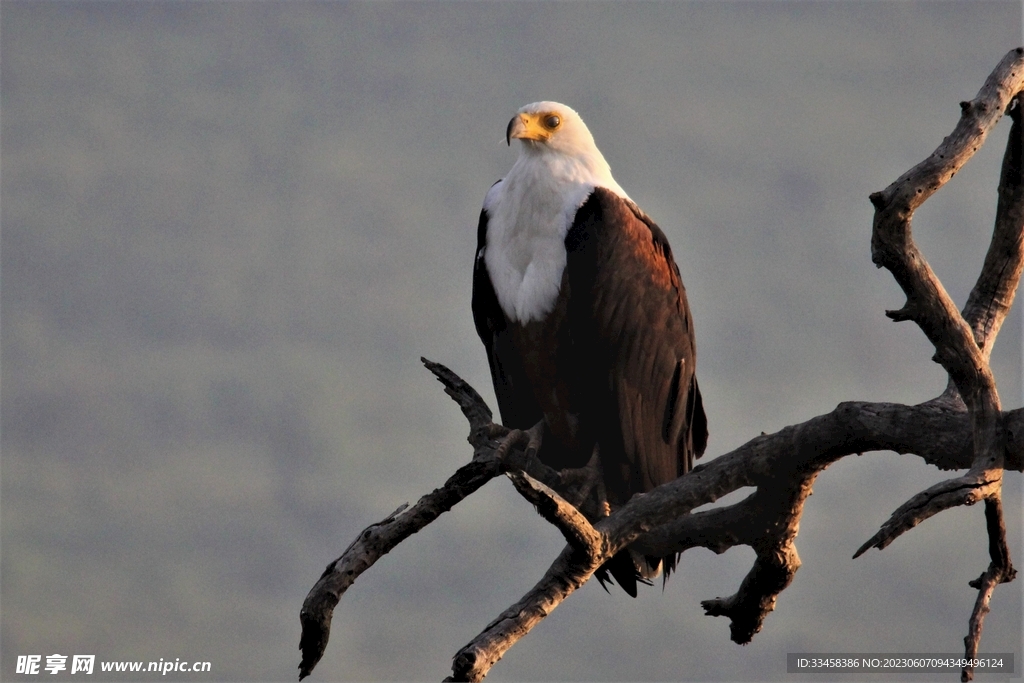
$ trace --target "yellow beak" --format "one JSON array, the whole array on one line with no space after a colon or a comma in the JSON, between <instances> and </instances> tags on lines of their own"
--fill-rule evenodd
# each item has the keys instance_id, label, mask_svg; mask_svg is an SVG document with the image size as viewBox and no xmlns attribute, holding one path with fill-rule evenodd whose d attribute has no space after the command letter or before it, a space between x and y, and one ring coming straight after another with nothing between
<instances>
[{"instance_id":1,"label":"yellow beak","mask_svg":"<svg viewBox=\"0 0 1024 683\"><path fill-rule=\"evenodd\" d=\"M512 138L542 141L547 140L551 135L551 131L544 128L540 121L540 116L521 113L511 119L508 125L506 133L507 144L510 145Z\"/></svg>"}]
</instances>

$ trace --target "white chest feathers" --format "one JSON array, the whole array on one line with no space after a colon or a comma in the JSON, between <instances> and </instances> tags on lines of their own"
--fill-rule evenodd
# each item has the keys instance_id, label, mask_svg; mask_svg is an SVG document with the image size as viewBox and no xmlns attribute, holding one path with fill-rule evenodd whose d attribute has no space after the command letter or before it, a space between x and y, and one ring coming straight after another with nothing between
<instances>
[{"instance_id":1,"label":"white chest feathers","mask_svg":"<svg viewBox=\"0 0 1024 683\"><path fill-rule=\"evenodd\" d=\"M488 215L486 242L483 252L476 257L483 258L499 303L508 319L524 323L542 319L553 310L558 296L567 259L565 238L577 211L597 185L605 185L621 196L626 196L614 180L607 184L584 174L555 172L537 159L532 165L521 158L506 178L493 186L485 199L484 208Z\"/></svg>"}]
</instances>

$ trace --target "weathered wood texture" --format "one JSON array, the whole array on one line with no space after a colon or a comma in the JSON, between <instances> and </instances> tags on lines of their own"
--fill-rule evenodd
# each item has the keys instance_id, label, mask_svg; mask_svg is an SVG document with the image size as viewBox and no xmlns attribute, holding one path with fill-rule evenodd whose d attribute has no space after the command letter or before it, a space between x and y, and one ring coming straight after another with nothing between
<instances>
[{"instance_id":1,"label":"weathered wood texture","mask_svg":"<svg viewBox=\"0 0 1024 683\"><path fill-rule=\"evenodd\" d=\"M593 481L593 468L556 473L533 458L533 434L492 425L490 411L473 389L444 366L424 360L468 418L474 457L440 488L364 530L341 556L329 565L303 604L300 679L310 673L324 652L334 608L351 582L383 555L498 474L508 473L518 491L567 537L567 545L538 583L455 655L450 680L481 681L507 650L592 576L602 564L627 545L649 555L662 556L700 546L720 553L738 544L755 550L756 560L734 595L702 602L707 615L729 617L732 641L744 644L752 639L801 564L795 545L804 503L818 475L841 457L876 450L912 453L942 470L968 470L909 499L853 557L873 547L881 549L925 519L948 508L984 500L990 551L990 567L970 585L979 591L965 640L966 657L976 655L984 618L995 586L1014 578L1002 515L1001 488L1003 470L1024 470L1024 408L1003 413L989 361L992 346L1013 301L1024 263L1024 195L1020 94L1024 86L1024 47L1004 56L973 101L961 103L961 121L933 154L870 199L876 208L871 248L876 265L887 267L907 295L907 303L888 317L915 321L935 347L935 358L949 374L950 384L942 396L914 406L885 403L843 402L830 412L753 440L694 469L685 476L632 499L608 517L577 511ZM954 175L977 150L1006 110L1013 118L1002 171L993 238L979 278L961 314L913 242L910 225L915 210ZM756 487L754 493L734 505L696 513L691 511L743 487ZM961 679L969 681L974 672L965 668Z\"/></svg>"}]
</instances>

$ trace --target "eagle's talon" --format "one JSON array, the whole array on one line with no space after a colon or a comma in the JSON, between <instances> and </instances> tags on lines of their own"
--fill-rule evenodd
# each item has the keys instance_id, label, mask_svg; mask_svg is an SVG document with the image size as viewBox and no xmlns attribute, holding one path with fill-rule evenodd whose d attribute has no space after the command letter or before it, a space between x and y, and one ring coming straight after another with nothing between
<instances>
[{"instance_id":1,"label":"eagle's talon","mask_svg":"<svg viewBox=\"0 0 1024 683\"><path fill-rule=\"evenodd\" d=\"M544 420L542 419L524 433L527 438L525 453L527 464L536 458L543 441L544 427Z\"/></svg>"},{"instance_id":2,"label":"eagle's talon","mask_svg":"<svg viewBox=\"0 0 1024 683\"><path fill-rule=\"evenodd\" d=\"M495 440L506 437L512 430L504 425L492 422L483 427L484 433L488 440Z\"/></svg>"},{"instance_id":3,"label":"eagle's talon","mask_svg":"<svg viewBox=\"0 0 1024 683\"><path fill-rule=\"evenodd\" d=\"M503 437L494 452L500 460L505 461L512 449L518 446L524 446L526 463L536 458L539 449L542 443L544 427L542 420L527 430L517 429L512 429L499 425L493 425L489 427L501 428L495 430L498 437Z\"/></svg>"},{"instance_id":4,"label":"eagle's talon","mask_svg":"<svg viewBox=\"0 0 1024 683\"><path fill-rule=\"evenodd\" d=\"M503 462L506 460L511 450L516 446L523 442L527 437L525 431L518 429L510 429L495 449L495 455Z\"/></svg>"}]
</instances>

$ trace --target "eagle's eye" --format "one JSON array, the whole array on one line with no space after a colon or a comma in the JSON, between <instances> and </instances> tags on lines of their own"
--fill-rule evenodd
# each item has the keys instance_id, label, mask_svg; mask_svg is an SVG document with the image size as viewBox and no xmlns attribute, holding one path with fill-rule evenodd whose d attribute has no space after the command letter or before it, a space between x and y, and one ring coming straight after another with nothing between
<instances>
[{"instance_id":1,"label":"eagle's eye","mask_svg":"<svg viewBox=\"0 0 1024 683\"><path fill-rule=\"evenodd\" d=\"M560 117L554 114L550 114L544 118L544 123L545 127L551 130L557 128L560 124Z\"/></svg>"}]
</instances>

